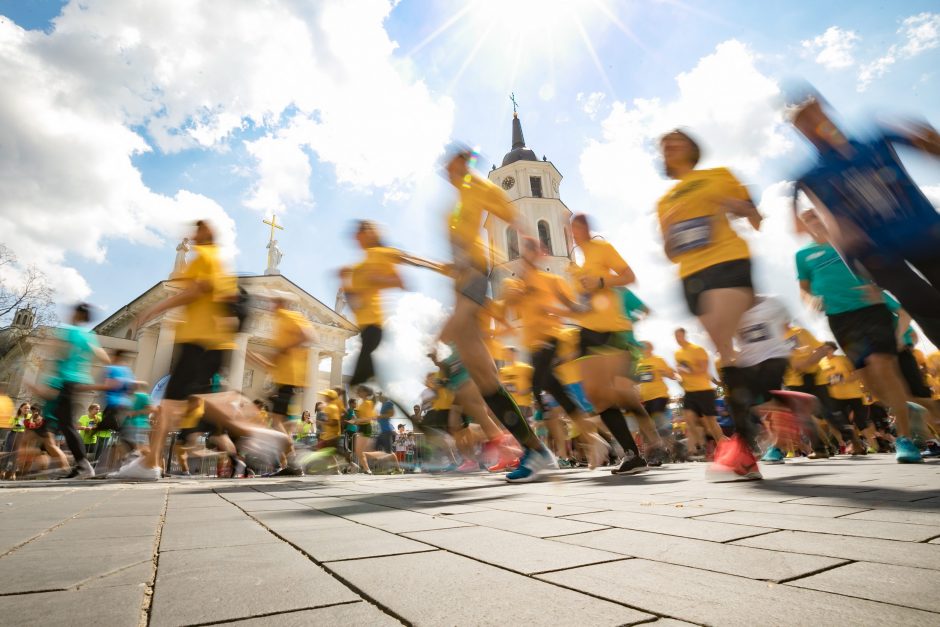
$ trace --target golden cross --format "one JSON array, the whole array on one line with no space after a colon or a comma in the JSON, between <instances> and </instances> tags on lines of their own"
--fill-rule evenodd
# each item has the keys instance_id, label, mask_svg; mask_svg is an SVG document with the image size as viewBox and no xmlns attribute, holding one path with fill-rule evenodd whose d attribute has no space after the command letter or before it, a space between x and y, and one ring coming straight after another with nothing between
<instances>
[{"instance_id":1,"label":"golden cross","mask_svg":"<svg viewBox=\"0 0 940 627\"><path fill-rule=\"evenodd\" d=\"M274 233L276 229L284 230L284 227L276 223L276 214L272 214L272 221L263 220L263 223L270 226L271 228L270 238L269 241L274 241Z\"/></svg>"}]
</instances>

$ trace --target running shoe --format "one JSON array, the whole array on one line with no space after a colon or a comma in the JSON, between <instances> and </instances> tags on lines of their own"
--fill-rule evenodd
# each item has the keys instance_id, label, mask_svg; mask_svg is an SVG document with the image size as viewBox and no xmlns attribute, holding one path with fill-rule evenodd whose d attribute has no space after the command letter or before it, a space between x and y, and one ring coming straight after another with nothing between
<instances>
[{"instance_id":1,"label":"running shoe","mask_svg":"<svg viewBox=\"0 0 940 627\"><path fill-rule=\"evenodd\" d=\"M275 472L269 476L276 477L282 477L289 476L293 477L300 476L304 476L304 472L301 468L289 465L288 465Z\"/></svg>"},{"instance_id":2,"label":"running shoe","mask_svg":"<svg viewBox=\"0 0 940 627\"><path fill-rule=\"evenodd\" d=\"M930 440L926 442L925 448L922 452L922 457L936 457L940 456L940 443L936 440Z\"/></svg>"},{"instance_id":3,"label":"running shoe","mask_svg":"<svg viewBox=\"0 0 940 627\"><path fill-rule=\"evenodd\" d=\"M479 464L477 461L470 459L466 459L458 468L457 466L456 472L462 473L466 473L475 472L479 470Z\"/></svg>"},{"instance_id":4,"label":"running shoe","mask_svg":"<svg viewBox=\"0 0 940 627\"><path fill-rule=\"evenodd\" d=\"M136 458L111 475L109 476L117 479L129 481L158 481L161 477L161 468L149 468L143 465L142 458Z\"/></svg>"},{"instance_id":5,"label":"running shoe","mask_svg":"<svg viewBox=\"0 0 940 627\"><path fill-rule=\"evenodd\" d=\"M495 464L486 469L490 472L503 472L511 470L518 466L519 458L508 460L500 460Z\"/></svg>"},{"instance_id":6,"label":"running shoe","mask_svg":"<svg viewBox=\"0 0 940 627\"><path fill-rule=\"evenodd\" d=\"M245 438L242 448L245 454L252 454L269 465L277 465L280 454L288 449L289 439L282 433L268 429L256 429L249 437Z\"/></svg>"},{"instance_id":7,"label":"running shoe","mask_svg":"<svg viewBox=\"0 0 940 627\"><path fill-rule=\"evenodd\" d=\"M896 459L897 463L917 463L924 462L920 452L911 440L906 437L899 437L895 439Z\"/></svg>"},{"instance_id":8,"label":"running shoe","mask_svg":"<svg viewBox=\"0 0 940 627\"><path fill-rule=\"evenodd\" d=\"M651 448L647 455L647 465L650 467L661 467L664 462L668 457L667 452L662 448Z\"/></svg>"},{"instance_id":9,"label":"running shoe","mask_svg":"<svg viewBox=\"0 0 940 627\"><path fill-rule=\"evenodd\" d=\"M830 458L829 450L825 449L819 449L821 450L816 450L811 453L807 455L807 459L815 460L822 459L826 459Z\"/></svg>"},{"instance_id":10,"label":"running shoe","mask_svg":"<svg viewBox=\"0 0 940 627\"><path fill-rule=\"evenodd\" d=\"M781 449L775 447L770 447L762 457L760 461L765 463L776 464L784 462L785 457Z\"/></svg>"},{"instance_id":11,"label":"running shoe","mask_svg":"<svg viewBox=\"0 0 940 627\"><path fill-rule=\"evenodd\" d=\"M541 471L556 465L552 454L545 449L541 450L530 449L526 449L519 463L519 467L506 475L507 482L516 483L522 483L534 481Z\"/></svg>"},{"instance_id":12,"label":"running shoe","mask_svg":"<svg viewBox=\"0 0 940 627\"><path fill-rule=\"evenodd\" d=\"M646 460L642 457L629 452L617 469L611 470L611 474L618 475L631 475L648 471L648 465Z\"/></svg>"},{"instance_id":13,"label":"running shoe","mask_svg":"<svg viewBox=\"0 0 940 627\"><path fill-rule=\"evenodd\" d=\"M707 480L714 482L745 481L762 479L756 459L749 447L745 444L741 438L736 435L729 440L723 441L715 450L715 460L706 471Z\"/></svg>"}]
</instances>

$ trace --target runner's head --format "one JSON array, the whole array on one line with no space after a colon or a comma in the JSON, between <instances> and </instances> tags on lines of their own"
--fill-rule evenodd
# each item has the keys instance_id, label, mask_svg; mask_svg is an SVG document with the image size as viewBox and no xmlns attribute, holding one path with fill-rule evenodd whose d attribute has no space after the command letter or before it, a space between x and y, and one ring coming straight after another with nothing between
<instances>
[{"instance_id":1,"label":"runner's head","mask_svg":"<svg viewBox=\"0 0 940 627\"><path fill-rule=\"evenodd\" d=\"M587 215L582 213L578 213L571 219L572 236L576 244L580 246L591 240L591 232L590 221Z\"/></svg>"},{"instance_id":2,"label":"runner's head","mask_svg":"<svg viewBox=\"0 0 940 627\"><path fill-rule=\"evenodd\" d=\"M210 245L214 243L214 232L207 220L199 220L195 222L195 230L192 240L198 245Z\"/></svg>"},{"instance_id":3,"label":"runner's head","mask_svg":"<svg viewBox=\"0 0 940 627\"><path fill-rule=\"evenodd\" d=\"M680 327L675 330L674 335L677 342L680 346L684 347L689 343L686 336L686 330Z\"/></svg>"},{"instance_id":4,"label":"runner's head","mask_svg":"<svg viewBox=\"0 0 940 627\"><path fill-rule=\"evenodd\" d=\"M478 154L474 149L460 142L453 142L445 148L444 156L441 161L446 172L448 179L456 188L466 183L471 176L471 170L474 166L476 162Z\"/></svg>"},{"instance_id":5,"label":"runner's head","mask_svg":"<svg viewBox=\"0 0 940 627\"><path fill-rule=\"evenodd\" d=\"M521 256L524 261L530 265L535 265L544 252L540 243L534 238L527 236L522 238L521 247Z\"/></svg>"},{"instance_id":6,"label":"runner's head","mask_svg":"<svg viewBox=\"0 0 940 627\"><path fill-rule=\"evenodd\" d=\"M376 223L370 220L358 220L354 236L358 244L363 250L383 245L380 228Z\"/></svg>"},{"instance_id":7,"label":"runner's head","mask_svg":"<svg viewBox=\"0 0 940 627\"><path fill-rule=\"evenodd\" d=\"M701 158L701 150L698 143L685 131L680 129L675 129L665 134L660 140L660 145L663 157L665 173L671 178L677 179L696 167Z\"/></svg>"},{"instance_id":8,"label":"runner's head","mask_svg":"<svg viewBox=\"0 0 940 627\"><path fill-rule=\"evenodd\" d=\"M91 305L83 302L77 304L73 309L71 319L71 323L74 325L82 325L88 323L91 319Z\"/></svg>"},{"instance_id":9,"label":"runner's head","mask_svg":"<svg viewBox=\"0 0 940 627\"><path fill-rule=\"evenodd\" d=\"M818 148L833 144L838 140L840 144L844 139L828 114L828 103L812 85L805 81L798 80L785 87L784 106L786 116L801 134Z\"/></svg>"},{"instance_id":10,"label":"runner's head","mask_svg":"<svg viewBox=\"0 0 940 627\"><path fill-rule=\"evenodd\" d=\"M815 242L822 244L829 242L829 235L826 227L815 210L810 209L801 212L799 215L799 221L805 231L813 238Z\"/></svg>"},{"instance_id":11,"label":"runner's head","mask_svg":"<svg viewBox=\"0 0 940 627\"><path fill-rule=\"evenodd\" d=\"M371 389L364 385L359 385L356 391L357 396L361 399L365 400L369 399L373 397L373 393Z\"/></svg>"}]
</instances>

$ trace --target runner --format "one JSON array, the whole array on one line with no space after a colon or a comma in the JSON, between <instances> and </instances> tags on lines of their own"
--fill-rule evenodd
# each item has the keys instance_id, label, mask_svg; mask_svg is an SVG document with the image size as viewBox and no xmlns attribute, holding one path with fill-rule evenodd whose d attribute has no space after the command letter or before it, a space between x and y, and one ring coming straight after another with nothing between
<instances>
[{"instance_id":1,"label":"runner","mask_svg":"<svg viewBox=\"0 0 940 627\"><path fill-rule=\"evenodd\" d=\"M795 193L805 192L817 209L831 237L831 243L854 269L861 270L898 299L934 344L940 347L940 215L908 173L895 151L895 146L906 146L940 157L940 134L927 124L914 124L902 129L879 129L868 139L848 138L831 118L829 104L809 84L800 84L791 89L787 99L788 114L794 126L818 151L816 162L796 179Z\"/></svg>"},{"instance_id":2,"label":"runner","mask_svg":"<svg viewBox=\"0 0 940 627\"><path fill-rule=\"evenodd\" d=\"M739 387L746 389L747 385L735 364L733 340L742 317L754 304L750 254L746 243L731 226L729 217L746 219L754 229L759 229L762 219L746 188L725 168L703 170L695 169L701 157L700 147L690 135L680 130L674 130L660 139L666 174L678 182L660 200L657 208L667 256L678 266L689 311L697 317L715 346L722 363L720 378L726 385L729 397L735 396ZM739 436L717 448L714 457L746 474L757 465L752 453ZM735 402L730 409L737 430L745 434L749 429L750 414Z\"/></svg>"},{"instance_id":3,"label":"runner","mask_svg":"<svg viewBox=\"0 0 940 627\"><path fill-rule=\"evenodd\" d=\"M499 382L497 369L492 357L488 354L478 320L480 310L486 302L490 267L488 249L479 236L485 212L516 227L518 232L525 233L518 222L516 211L499 187L472 171L476 161L475 153L464 147L453 147L448 151L446 166L448 179L460 196L449 218L449 233L454 259L452 270L455 281L456 300L454 309L441 334L442 340L456 348L457 361L452 361L448 378L469 376L474 382L487 405L497 419L505 425L525 450L519 468L507 474L507 482L526 482L534 480L542 470L556 465L553 456L540 442L511 396Z\"/></svg>"},{"instance_id":4,"label":"runner","mask_svg":"<svg viewBox=\"0 0 940 627\"><path fill-rule=\"evenodd\" d=\"M724 434L717 420L718 413L716 393L709 370L709 356L704 348L688 341L686 329L680 327L673 333L679 347L674 354L679 381L684 391L683 404L683 414L688 427L688 434L691 440L690 453L698 458L706 455L705 441L698 436L699 428L714 440L716 447L728 439Z\"/></svg>"},{"instance_id":5,"label":"runner","mask_svg":"<svg viewBox=\"0 0 940 627\"><path fill-rule=\"evenodd\" d=\"M868 431L871 437L869 417L863 401L864 393L861 380L852 363L846 356L836 354L837 346L832 342L825 342L826 354L820 364L822 373L828 382L828 393L831 400L833 411L840 413L850 425L854 425L855 429L862 432ZM853 431L850 455L867 455L867 449Z\"/></svg>"},{"instance_id":6,"label":"runner","mask_svg":"<svg viewBox=\"0 0 940 627\"><path fill-rule=\"evenodd\" d=\"M617 379L630 370L631 355L628 351L636 346L632 331L632 324L624 313L620 297L612 288L627 286L635 281L635 274L613 246L605 241L593 238L587 216L579 213L571 220L572 237L584 256L582 263L574 269L573 277L578 295L578 308L572 315L580 329L580 362L584 391L590 403L625 452L625 456L619 467L610 472L614 474L634 474L646 471L648 467L637 446L622 410L632 412L640 419L650 420L633 385L618 385Z\"/></svg>"},{"instance_id":7,"label":"runner","mask_svg":"<svg viewBox=\"0 0 940 627\"><path fill-rule=\"evenodd\" d=\"M866 387L890 406L895 415L898 437L895 444L897 462L909 463L922 461L920 453L911 440L906 388L897 361L897 342L892 315L880 290L871 283L854 275L829 242L828 231L814 210L799 213L799 220L815 241L796 252L797 275L802 293L809 299L820 298L831 330L841 348L861 375Z\"/></svg>"},{"instance_id":8,"label":"runner","mask_svg":"<svg viewBox=\"0 0 940 627\"><path fill-rule=\"evenodd\" d=\"M910 323L912 318L890 294L884 293L886 303L894 316L896 337L898 337L898 359L900 370L908 389L910 401L926 409L934 430L940 431L940 402L933 398L933 393L927 382L926 373L926 360L921 352L915 346L917 342L917 335Z\"/></svg>"},{"instance_id":9,"label":"runner","mask_svg":"<svg viewBox=\"0 0 940 627\"><path fill-rule=\"evenodd\" d=\"M190 395L199 395L204 404L205 418L222 431L240 440L247 451L273 461L290 446L290 439L282 433L262 427L253 421L258 411L238 392L213 392L213 381L220 372L230 353L235 347L235 334L243 321L238 312L238 290L235 278L225 270L214 242L214 234L208 222L201 220L195 223L193 258L176 279L183 290L143 311L135 322L135 329L161 313L182 306L182 320L175 330L175 340L178 345L178 356L171 370L170 377L151 436L149 451L117 471L116 478L131 480L155 481L160 479L163 450L168 433L175 430Z\"/></svg>"},{"instance_id":10,"label":"runner","mask_svg":"<svg viewBox=\"0 0 940 627\"><path fill-rule=\"evenodd\" d=\"M661 357L654 354L654 347L651 342L645 341L641 343L643 347L643 357L637 362L636 373L641 399L647 412L654 421L659 434L668 444L675 458L677 453L675 440L672 435L672 424L668 414L669 392L664 379L677 380L677 375L673 370Z\"/></svg>"}]
</instances>

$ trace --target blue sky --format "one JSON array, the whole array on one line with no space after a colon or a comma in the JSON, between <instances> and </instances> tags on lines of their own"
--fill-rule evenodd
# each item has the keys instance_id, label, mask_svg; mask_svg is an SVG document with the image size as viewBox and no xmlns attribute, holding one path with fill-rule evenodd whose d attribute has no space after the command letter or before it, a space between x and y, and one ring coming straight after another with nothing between
<instances>
[{"instance_id":1,"label":"blue sky","mask_svg":"<svg viewBox=\"0 0 940 627\"><path fill-rule=\"evenodd\" d=\"M672 124L699 124L713 165L730 165L770 211L780 207L781 187L807 152L799 140L773 116L772 103L778 80L799 74L817 85L853 126L873 113L916 114L940 124L940 9L936 2L570 2L518 0L463 2L385 2L286 4L225 3L225 11L206 5L83 1L80 6L53 2L0 0L5 56L13 60L0 90L14 101L0 111L5 128L22 129L0 159L17 166L1 183L0 220L22 261L40 264L54 278L63 301L82 296L110 310L127 302L169 272L182 223L201 214L230 218L238 272L263 272L267 231L260 221L274 209L287 230L279 233L283 273L328 304L334 302L336 268L357 258L348 236L350 220L367 216L386 224L392 244L431 256L444 257L442 216L452 198L445 182L434 171L434 158L449 136L479 145L487 168L510 148L511 93L516 93L528 146L551 160L565 177L560 194L571 209L596 214L599 227L639 271L639 292L674 319L684 316L672 286L674 273L662 259L655 232L646 228L653 201L663 185L649 141ZM799 307L788 268L795 239L752 240L767 259L768 288ZM444 282L416 271L408 275L410 286L448 304ZM935 164L912 160L918 180L940 191L940 172ZM665 337L665 324L649 328L650 336Z\"/></svg>"}]
</instances>

